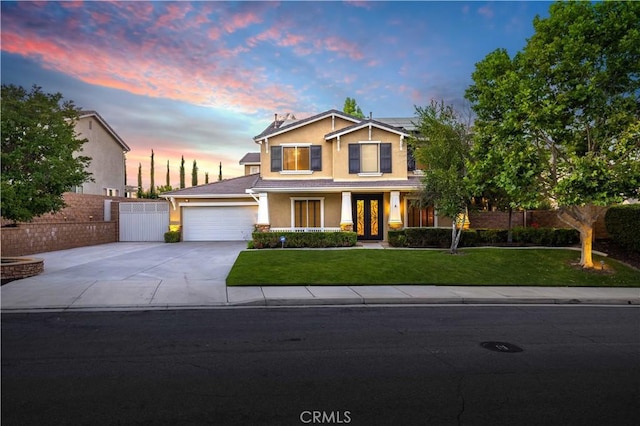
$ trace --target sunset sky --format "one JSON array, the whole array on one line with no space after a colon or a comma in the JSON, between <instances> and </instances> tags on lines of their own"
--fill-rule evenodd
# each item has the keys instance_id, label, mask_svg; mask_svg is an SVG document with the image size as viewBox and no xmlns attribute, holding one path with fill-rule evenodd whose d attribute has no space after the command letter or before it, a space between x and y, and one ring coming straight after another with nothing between
<instances>
[{"instance_id":1,"label":"sunset sky","mask_svg":"<svg viewBox=\"0 0 640 426\"><path fill-rule=\"evenodd\" d=\"M506 48L511 55L521 49L533 33L532 18L548 16L549 2L206 2L122 2L116 1L56 2L1 2L1 83L30 87L36 83L49 93L59 92L83 109L97 111L132 149L127 156L128 184L136 184L138 164L143 164L144 184L148 185L151 149L155 151L156 183L163 184L167 160L171 161L172 185L177 188L180 158L184 154L188 187L194 158L200 169L199 183L204 183L204 172L209 172L210 182L217 179L219 161L223 166L223 177L228 178L242 174L238 161L247 152L259 150L253 140L273 119L274 114L294 113L298 119L333 108L342 109L346 96L354 97L365 114L373 113L373 117L413 117L416 104L423 107L433 98L460 106L475 64L496 48Z\"/></svg>"}]
</instances>

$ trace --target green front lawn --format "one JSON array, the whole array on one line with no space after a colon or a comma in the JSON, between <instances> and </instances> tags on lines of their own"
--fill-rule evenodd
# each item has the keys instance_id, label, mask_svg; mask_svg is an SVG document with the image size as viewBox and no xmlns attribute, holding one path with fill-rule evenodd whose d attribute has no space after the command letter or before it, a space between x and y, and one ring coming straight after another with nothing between
<instances>
[{"instance_id":1,"label":"green front lawn","mask_svg":"<svg viewBox=\"0 0 640 426\"><path fill-rule=\"evenodd\" d=\"M227 279L228 286L267 285L500 285L640 287L640 272L614 260L594 255L594 260L600 267L600 260L605 260L605 271L584 271L571 264L579 261L580 253L572 250L556 249L525 249L486 248L482 249L465 249L455 256L436 250L371 250L363 249L341 250L306 250L284 249L245 251L240 254Z\"/></svg>"}]
</instances>

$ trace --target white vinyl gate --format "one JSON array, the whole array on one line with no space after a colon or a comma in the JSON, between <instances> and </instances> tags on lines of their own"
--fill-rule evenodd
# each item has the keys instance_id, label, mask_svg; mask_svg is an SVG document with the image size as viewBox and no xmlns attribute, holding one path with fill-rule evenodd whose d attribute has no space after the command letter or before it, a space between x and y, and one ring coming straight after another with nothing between
<instances>
[{"instance_id":1,"label":"white vinyl gate","mask_svg":"<svg viewBox=\"0 0 640 426\"><path fill-rule=\"evenodd\" d=\"M151 241L164 241L164 233L168 231L169 221L169 204L165 202L127 202L119 204L119 240L132 242Z\"/></svg>"}]
</instances>

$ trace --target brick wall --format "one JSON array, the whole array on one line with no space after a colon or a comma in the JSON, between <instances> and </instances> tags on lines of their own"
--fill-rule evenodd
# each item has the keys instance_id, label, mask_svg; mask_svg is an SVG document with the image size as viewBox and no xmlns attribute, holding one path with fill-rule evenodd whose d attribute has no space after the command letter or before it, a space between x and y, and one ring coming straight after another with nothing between
<instances>
[{"instance_id":1,"label":"brick wall","mask_svg":"<svg viewBox=\"0 0 640 426\"><path fill-rule=\"evenodd\" d=\"M13 228L3 228L1 236L2 244L2 256L22 256L31 254L107 243L116 242L116 229L118 225L115 221L105 222L47 223L34 223L23 225Z\"/></svg>"},{"instance_id":2,"label":"brick wall","mask_svg":"<svg viewBox=\"0 0 640 426\"><path fill-rule=\"evenodd\" d=\"M534 211L514 211L512 217L512 226L531 226L534 222L541 227L550 228L566 228L570 227L559 219L556 211L550 210L536 210ZM508 213L500 211L473 211L469 213L471 228L508 229ZM609 238L604 219L604 214L602 214L594 225L594 238L599 239L605 239Z\"/></svg>"},{"instance_id":3,"label":"brick wall","mask_svg":"<svg viewBox=\"0 0 640 426\"><path fill-rule=\"evenodd\" d=\"M34 218L30 223L51 223L74 222L86 222L91 221L102 222L104 219L104 200L111 200L114 202L148 202L153 200L121 197L111 197L99 195L68 193L64 193L63 197L67 206L58 212L51 214L47 214ZM2 218L2 226L13 222L8 221Z\"/></svg>"},{"instance_id":4,"label":"brick wall","mask_svg":"<svg viewBox=\"0 0 640 426\"><path fill-rule=\"evenodd\" d=\"M509 216L508 212L496 211L470 211L469 214L470 228L477 228L500 229L508 229ZM525 226L524 222L525 218L522 211L513 211L511 221L513 227L520 226Z\"/></svg>"},{"instance_id":5,"label":"brick wall","mask_svg":"<svg viewBox=\"0 0 640 426\"><path fill-rule=\"evenodd\" d=\"M38 253L114 242L118 242L119 226L119 202L148 202L153 200L83 194L65 193L64 198L67 207L56 213L43 215L27 223L19 223L17 227L3 227L13 222L2 219L1 244L1 256L21 256ZM111 221L104 222L104 200L112 200L111 207Z\"/></svg>"},{"instance_id":6,"label":"brick wall","mask_svg":"<svg viewBox=\"0 0 640 426\"><path fill-rule=\"evenodd\" d=\"M0 275L3 284L10 281L23 278L29 277L40 274L44 271L44 263L43 259L29 259L20 262L4 264L1 265L1 271Z\"/></svg>"}]
</instances>

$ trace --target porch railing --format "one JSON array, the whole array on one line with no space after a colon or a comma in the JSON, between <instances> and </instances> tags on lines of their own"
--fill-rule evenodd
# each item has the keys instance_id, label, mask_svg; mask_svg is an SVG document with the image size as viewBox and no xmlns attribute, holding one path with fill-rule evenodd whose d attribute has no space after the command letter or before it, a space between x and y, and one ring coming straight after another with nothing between
<instances>
[{"instance_id":1,"label":"porch railing","mask_svg":"<svg viewBox=\"0 0 640 426\"><path fill-rule=\"evenodd\" d=\"M318 227L320 228L315 227L311 228L299 227L282 227L278 228L270 228L269 232L319 232L317 233L324 232L340 232L342 228L338 227Z\"/></svg>"}]
</instances>

